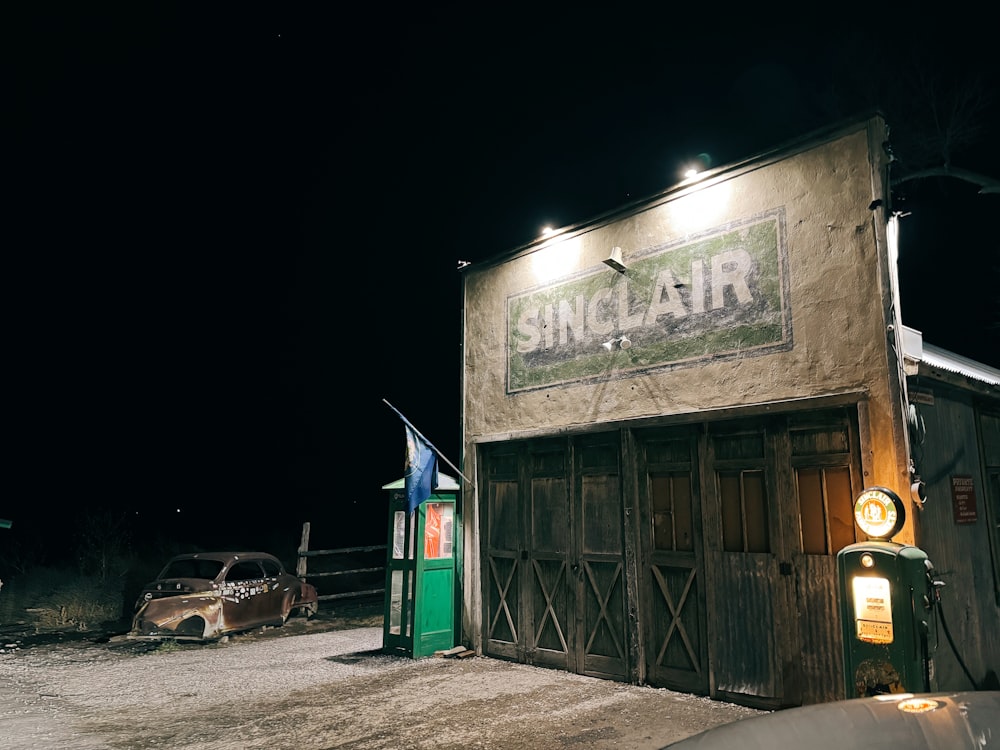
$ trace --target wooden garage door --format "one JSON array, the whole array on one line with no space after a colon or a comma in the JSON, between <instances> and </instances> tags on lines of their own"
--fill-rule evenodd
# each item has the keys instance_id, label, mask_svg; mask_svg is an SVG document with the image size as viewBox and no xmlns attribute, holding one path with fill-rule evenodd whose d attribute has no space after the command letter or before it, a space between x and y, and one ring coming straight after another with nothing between
<instances>
[{"instance_id":1,"label":"wooden garage door","mask_svg":"<svg viewBox=\"0 0 1000 750\"><path fill-rule=\"evenodd\" d=\"M860 486L860 465L856 426L852 415L846 410L808 413L709 426L706 450L706 508L704 514L706 569L711 575L707 600L715 696L769 708L822 702L842 698L841 642L836 573L836 552L855 540L851 508Z\"/></svg>"},{"instance_id":2,"label":"wooden garage door","mask_svg":"<svg viewBox=\"0 0 1000 750\"><path fill-rule=\"evenodd\" d=\"M618 433L606 435L510 443L483 451L487 479L484 529L484 651L489 655L601 677L624 679L627 673L625 575Z\"/></svg>"}]
</instances>

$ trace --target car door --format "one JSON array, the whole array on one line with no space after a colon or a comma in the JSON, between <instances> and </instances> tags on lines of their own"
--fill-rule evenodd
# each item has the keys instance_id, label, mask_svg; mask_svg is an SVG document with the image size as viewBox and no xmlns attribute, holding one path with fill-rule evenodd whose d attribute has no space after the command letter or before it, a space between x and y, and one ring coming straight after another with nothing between
<instances>
[{"instance_id":1,"label":"car door","mask_svg":"<svg viewBox=\"0 0 1000 750\"><path fill-rule=\"evenodd\" d=\"M299 598L297 594L297 580L289 576L278 561L263 557L260 561L265 574L265 591L260 595L269 601L267 610L281 621L285 620L290 613L292 606ZM290 591L286 588L292 583L296 584L296 591Z\"/></svg>"},{"instance_id":2,"label":"car door","mask_svg":"<svg viewBox=\"0 0 1000 750\"><path fill-rule=\"evenodd\" d=\"M244 630L267 624L281 624L280 601L275 605L275 595L281 593L273 591L274 587L269 585L260 561L256 559L241 560L237 559L230 566L226 573L223 589L223 622L220 631L225 632Z\"/></svg>"}]
</instances>

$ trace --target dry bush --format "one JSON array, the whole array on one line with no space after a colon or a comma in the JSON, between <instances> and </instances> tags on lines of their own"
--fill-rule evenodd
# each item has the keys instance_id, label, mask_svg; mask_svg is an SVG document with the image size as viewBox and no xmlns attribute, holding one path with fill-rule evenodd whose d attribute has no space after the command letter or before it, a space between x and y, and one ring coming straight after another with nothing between
<instances>
[{"instance_id":1,"label":"dry bush","mask_svg":"<svg viewBox=\"0 0 1000 750\"><path fill-rule=\"evenodd\" d=\"M37 631L69 629L83 631L105 627L122 619L123 597L121 581L82 574L72 570L40 567L6 581L0 597L0 625L25 625Z\"/></svg>"}]
</instances>

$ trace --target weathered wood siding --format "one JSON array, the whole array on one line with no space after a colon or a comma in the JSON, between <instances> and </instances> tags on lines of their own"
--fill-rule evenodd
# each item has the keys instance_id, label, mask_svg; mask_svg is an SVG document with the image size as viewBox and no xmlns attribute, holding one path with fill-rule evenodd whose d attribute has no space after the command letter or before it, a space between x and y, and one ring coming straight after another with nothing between
<instances>
[{"instance_id":1,"label":"weathered wood siding","mask_svg":"<svg viewBox=\"0 0 1000 750\"><path fill-rule=\"evenodd\" d=\"M798 653L790 656L802 660L801 672L813 676L813 680L804 680L800 686L803 705L845 699L844 690L843 645L835 556L804 555L798 558L795 584L797 597Z\"/></svg>"},{"instance_id":2,"label":"weathered wood siding","mask_svg":"<svg viewBox=\"0 0 1000 750\"><path fill-rule=\"evenodd\" d=\"M924 426L924 436L914 448L920 475L927 484L927 500L918 516L920 546L927 554L944 586L939 590L941 618L937 617L937 632L931 635L934 663L933 687L944 690L966 690L974 688L959 661L963 661L978 684L995 683L1000 670L1000 611L989 536L992 532L988 504L992 498L982 468L979 442L977 438L976 396L924 378L913 381L914 388L933 393L932 404L926 399L916 407ZM951 483L953 477L972 477L977 500L977 519L973 522L956 522ZM998 445L998 437L986 435L986 443ZM944 629L945 624L957 648L952 649ZM993 402L993 414L1000 413L1000 405Z\"/></svg>"}]
</instances>

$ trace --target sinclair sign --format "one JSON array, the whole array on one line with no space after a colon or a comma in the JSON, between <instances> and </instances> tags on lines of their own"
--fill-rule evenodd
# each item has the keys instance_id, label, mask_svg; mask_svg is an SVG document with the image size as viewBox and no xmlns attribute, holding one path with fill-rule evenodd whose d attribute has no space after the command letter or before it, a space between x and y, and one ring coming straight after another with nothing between
<instances>
[{"instance_id":1,"label":"sinclair sign","mask_svg":"<svg viewBox=\"0 0 1000 750\"><path fill-rule=\"evenodd\" d=\"M791 316L788 307L788 270L783 209L778 209L683 241L640 249L624 248L626 272L619 273L602 264L600 268L553 284L507 297L507 389L509 393L585 381L602 380L655 369L683 367L713 359L750 356L791 348ZM628 339L627 349L619 344L622 336Z\"/></svg>"}]
</instances>

